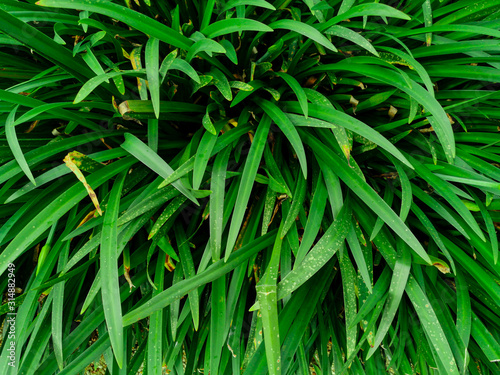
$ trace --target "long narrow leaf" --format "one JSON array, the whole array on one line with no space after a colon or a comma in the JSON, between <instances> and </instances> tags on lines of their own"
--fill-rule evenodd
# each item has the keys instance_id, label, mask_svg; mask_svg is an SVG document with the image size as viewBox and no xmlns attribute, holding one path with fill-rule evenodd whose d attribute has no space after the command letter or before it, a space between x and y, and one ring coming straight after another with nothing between
<instances>
[{"instance_id":1,"label":"long narrow leaf","mask_svg":"<svg viewBox=\"0 0 500 375\"><path fill-rule=\"evenodd\" d=\"M117 222L120 197L126 175L123 171L118 177L113 186L107 208L104 217L100 253L102 276L101 293L105 316L112 347L115 358L120 368L123 366L124 339L121 303L119 296L118 271L117 258Z\"/></svg>"},{"instance_id":2,"label":"long narrow leaf","mask_svg":"<svg viewBox=\"0 0 500 375\"><path fill-rule=\"evenodd\" d=\"M34 186L36 183L32 173L27 163L18 141L14 124L16 112L19 106L16 106L9 114L6 120L5 125L5 133L8 145L12 152L19 166L30 180Z\"/></svg>"}]
</instances>

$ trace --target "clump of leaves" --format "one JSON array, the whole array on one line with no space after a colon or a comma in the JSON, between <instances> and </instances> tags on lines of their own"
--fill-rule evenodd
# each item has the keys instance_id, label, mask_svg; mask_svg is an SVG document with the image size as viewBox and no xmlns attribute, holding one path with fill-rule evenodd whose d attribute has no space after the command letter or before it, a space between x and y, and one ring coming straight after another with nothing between
<instances>
[{"instance_id":1,"label":"clump of leaves","mask_svg":"<svg viewBox=\"0 0 500 375\"><path fill-rule=\"evenodd\" d=\"M426 1L284 0L176 1L0 0L0 115L4 140L0 155L1 230L0 290L7 291L9 263L14 265L16 292L8 292L1 308L3 331L2 358L7 358L14 341L13 366L3 366L6 374L76 374L103 354L110 374L135 374L142 365L144 374L161 374L162 368L177 374L308 374L382 373L499 374L500 351L500 272L497 233L500 204L498 84L500 80L499 1ZM16 312L15 328L8 313ZM13 326L16 338L6 337Z\"/></svg>"}]
</instances>

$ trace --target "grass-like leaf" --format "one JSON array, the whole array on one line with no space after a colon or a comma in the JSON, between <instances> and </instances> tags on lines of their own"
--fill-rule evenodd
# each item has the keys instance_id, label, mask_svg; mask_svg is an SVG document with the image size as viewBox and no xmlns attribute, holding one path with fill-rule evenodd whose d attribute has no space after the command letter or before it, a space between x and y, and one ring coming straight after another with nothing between
<instances>
[{"instance_id":1,"label":"grass-like leaf","mask_svg":"<svg viewBox=\"0 0 500 375\"><path fill-rule=\"evenodd\" d=\"M102 14L121 21L151 36L180 48L186 48L193 44L192 41L159 22L155 21L143 14L110 2L101 2L97 3L89 0L70 0L66 1L40 0L37 4L42 6L85 10Z\"/></svg>"},{"instance_id":2,"label":"grass-like leaf","mask_svg":"<svg viewBox=\"0 0 500 375\"><path fill-rule=\"evenodd\" d=\"M117 227L118 212L120 197L126 175L123 171L113 185L104 218L101 240L100 253L102 276L102 285L101 290L102 300L106 322L114 355L120 369L123 365L124 339L121 303L119 296L117 253L118 240Z\"/></svg>"},{"instance_id":3,"label":"grass-like leaf","mask_svg":"<svg viewBox=\"0 0 500 375\"><path fill-rule=\"evenodd\" d=\"M174 171L171 167L153 151L136 137L131 134L125 134L126 140L121 146L123 148L154 171L164 178L167 178ZM193 195L179 180L171 184L189 199L196 203L198 202Z\"/></svg>"},{"instance_id":4,"label":"grass-like leaf","mask_svg":"<svg viewBox=\"0 0 500 375\"><path fill-rule=\"evenodd\" d=\"M267 115L262 118L252 143L242 176L242 180L239 188L228 236L224 260L228 261L230 255L233 250L239 232L243 221L243 217L249 200L252 187L262 156L266 142L271 123L271 118Z\"/></svg>"},{"instance_id":5,"label":"grass-like leaf","mask_svg":"<svg viewBox=\"0 0 500 375\"><path fill-rule=\"evenodd\" d=\"M98 367L111 374L195 373L263 375L268 374L372 374L499 374L500 298L497 228L500 221L500 136L497 131L500 66L497 17L500 1L467 1L372 2L340 1L199 0L184 2L60 0L0 1L0 178L0 288L4 294L1 357L16 363L4 366L6 375L91 373Z\"/></svg>"},{"instance_id":6,"label":"grass-like leaf","mask_svg":"<svg viewBox=\"0 0 500 375\"><path fill-rule=\"evenodd\" d=\"M402 298L410 272L411 260L411 255L405 244L400 242L398 252L398 257L389 289L389 293L384 310L381 321L377 329L373 344L367 354L367 358L371 357L378 347L387 333Z\"/></svg>"},{"instance_id":7,"label":"grass-like leaf","mask_svg":"<svg viewBox=\"0 0 500 375\"><path fill-rule=\"evenodd\" d=\"M283 132L287 137L296 152L300 162L304 178L307 178L307 165L304 148L303 144L297 131L289 119L285 115L277 106L270 102L262 99L255 100L259 106L261 106L268 116L272 118L278 125Z\"/></svg>"},{"instance_id":8,"label":"grass-like leaf","mask_svg":"<svg viewBox=\"0 0 500 375\"><path fill-rule=\"evenodd\" d=\"M147 43L145 52L146 58L146 72L148 81L148 85L151 96L152 103L154 111L156 118L160 117L159 116L160 110L160 92L159 69L159 40L155 38L150 38Z\"/></svg>"},{"instance_id":9,"label":"grass-like leaf","mask_svg":"<svg viewBox=\"0 0 500 375\"><path fill-rule=\"evenodd\" d=\"M19 166L34 185L36 185L36 183L32 173L27 163L23 153L20 146L16 133L15 126L15 117L17 110L19 106L16 106L9 114L6 120L5 125L5 133L8 145L17 162Z\"/></svg>"},{"instance_id":10,"label":"grass-like leaf","mask_svg":"<svg viewBox=\"0 0 500 375\"><path fill-rule=\"evenodd\" d=\"M217 21L211 24L205 28L200 31L208 37L206 38L214 38L218 36L225 35L238 31L253 31L270 32L274 30L270 27L257 21L250 19L227 19L225 20Z\"/></svg>"}]
</instances>

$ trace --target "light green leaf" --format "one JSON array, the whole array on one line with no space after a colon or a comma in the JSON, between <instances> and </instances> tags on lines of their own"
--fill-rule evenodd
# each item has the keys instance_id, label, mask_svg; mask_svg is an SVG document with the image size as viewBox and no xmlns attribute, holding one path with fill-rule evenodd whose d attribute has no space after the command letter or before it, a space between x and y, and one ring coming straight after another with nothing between
<instances>
[{"instance_id":1,"label":"light green leaf","mask_svg":"<svg viewBox=\"0 0 500 375\"><path fill-rule=\"evenodd\" d=\"M285 115L281 109L274 104L266 100L260 98L258 99L254 99L255 101L273 121L277 123L277 124L283 132L291 144L297 154L301 167L304 178L307 179L307 165L304 147L301 140L299 135L293 124Z\"/></svg>"},{"instance_id":2,"label":"light green leaf","mask_svg":"<svg viewBox=\"0 0 500 375\"><path fill-rule=\"evenodd\" d=\"M240 18L236 19L232 18L233 19L228 19L217 21L211 24L205 28L200 31L208 37L206 38L214 38L222 35L226 35L234 32L249 31L272 32L273 30L272 28L260 22L250 19Z\"/></svg>"},{"instance_id":3,"label":"light green leaf","mask_svg":"<svg viewBox=\"0 0 500 375\"><path fill-rule=\"evenodd\" d=\"M95 89L101 84L105 82L110 78L112 78L123 75L128 75L138 77L144 76L147 70L143 69L139 69L137 70L123 71L106 73L92 78L85 83L78 92L73 102L75 104L79 103L87 97Z\"/></svg>"},{"instance_id":4,"label":"light green leaf","mask_svg":"<svg viewBox=\"0 0 500 375\"><path fill-rule=\"evenodd\" d=\"M280 72L275 73L284 80L290 87L297 97L303 113L306 119L308 116L308 106L307 97L303 89L300 85L298 81L292 76L288 74Z\"/></svg>"},{"instance_id":5,"label":"light green leaf","mask_svg":"<svg viewBox=\"0 0 500 375\"><path fill-rule=\"evenodd\" d=\"M254 182L260 163L266 142L271 123L271 118L266 114L261 120L257 129L248 155L245 164L237 197L229 231L226 247L225 261L228 261L237 239L243 220Z\"/></svg>"},{"instance_id":6,"label":"light green leaf","mask_svg":"<svg viewBox=\"0 0 500 375\"><path fill-rule=\"evenodd\" d=\"M101 291L104 313L114 355L120 369L123 365L124 339L122 313L118 279L117 240L117 222L120 198L121 193L127 173L122 172L118 177L113 186L105 213L104 218L101 240L100 256L101 264Z\"/></svg>"},{"instance_id":7,"label":"light green leaf","mask_svg":"<svg viewBox=\"0 0 500 375\"><path fill-rule=\"evenodd\" d=\"M381 321L379 325L375 336L374 341L369 350L366 359L370 358L378 348L384 338L387 334L401 301L407 282L410 273L411 261L411 254L406 247L406 245L400 240L398 248L398 257L396 261L390 286L388 298L383 312Z\"/></svg>"},{"instance_id":8,"label":"light green leaf","mask_svg":"<svg viewBox=\"0 0 500 375\"><path fill-rule=\"evenodd\" d=\"M332 51L337 52L337 50L333 44L319 31L315 28L305 23L293 20L286 19L282 19L274 22L268 26L274 29L286 29L291 31L296 32L314 41Z\"/></svg>"},{"instance_id":9,"label":"light green leaf","mask_svg":"<svg viewBox=\"0 0 500 375\"><path fill-rule=\"evenodd\" d=\"M169 177L174 171L162 158L136 137L129 133L125 133L125 142L120 146L148 167L165 179ZM191 192L185 187L181 181L176 181L171 184L184 195L193 202L198 205L198 202Z\"/></svg>"},{"instance_id":10,"label":"light green leaf","mask_svg":"<svg viewBox=\"0 0 500 375\"><path fill-rule=\"evenodd\" d=\"M150 93L153 107L156 118L158 118L160 113L160 89L159 66L159 40L151 36L148 40L145 51L146 73L148 82L148 86Z\"/></svg>"},{"instance_id":11,"label":"light green leaf","mask_svg":"<svg viewBox=\"0 0 500 375\"><path fill-rule=\"evenodd\" d=\"M282 280L278 285L278 300L287 296L298 288L310 278L317 273L320 268L333 257L336 252L341 247L348 232L351 220L351 211L348 204L344 204L338 216L314 247L310 251L306 256L304 260L289 273Z\"/></svg>"},{"instance_id":12,"label":"light green leaf","mask_svg":"<svg viewBox=\"0 0 500 375\"><path fill-rule=\"evenodd\" d=\"M215 41L210 39L201 39L193 44L190 48L186 57L186 62L191 62L192 58L201 52L210 53L227 53L224 47Z\"/></svg>"},{"instance_id":13,"label":"light green leaf","mask_svg":"<svg viewBox=\"0 0 500 375\"><path fill-rule=\"evenodd\" d=\"M41 6L70 9L86 10L92 12L98 13L123 22L130 27L140 31L150 36L158 39L179 48L188 49L193 43L191 40L175 31L163 24L141 13L132 10L128 8L111 2L105 1L96 2L92 0L41 0L36 3Z\"/></svg>"},{"instance_id":14,"label":"light green leaf","mask_svg":"<svg viewBox=\"0 0 500 375\"><path fill-rule=\"evenodd\" d=\"M239 6L246 5L252 6L259 7L272 10L276 10L276 8L265 0L229 0L221 10L220 12L222 13Z\"/></svg>"},{"instance_id":15,"label":"light green leaf","mask_svg":"<svg viewBox=\"0 0 500 375\"><path fill-rule=\"evenodd\" d=\"M5 133L8 145L10 149L13 154L15 159L19 166L25 174L29 179L33 185L37 185L36 184L35 180L26 160L23 152L21 148L16 134L15 127L15 117L17 110L20 106L16 106L8 115L5 123Z\"/></svg>"},{"instance_id":16,"label":"light green leaf","mask_svg":"<svg viewBox=\"0 0 500 375\"><path fill-rule=\"evenodd\" d=\"M362 36L356 32L343 26L335 25L326 30L324 34L334 35L348 40L354 43L367 50L373 54L378 57L379 55L378 53L370 42Z\"/></svg>"}]
</instances>

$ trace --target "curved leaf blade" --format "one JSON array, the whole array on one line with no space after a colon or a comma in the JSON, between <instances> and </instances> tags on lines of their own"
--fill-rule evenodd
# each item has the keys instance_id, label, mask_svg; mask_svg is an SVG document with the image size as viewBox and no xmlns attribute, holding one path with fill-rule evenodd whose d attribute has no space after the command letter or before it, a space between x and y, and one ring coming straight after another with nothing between
<instances>
[{"instance_id":1,"label":"curved leaf blade","mask_svg":"<svg viewBox=\"0 0 500 375\"><path fill-rule=\"evenodd\" d=\"M314 27L302 22L286 19L288 20L279 20L272 23L268 26L274 29L284 29L299 33L325 47L333 52L337 52L336 47L319 31Z\"/></svg>"}]
</instances>

